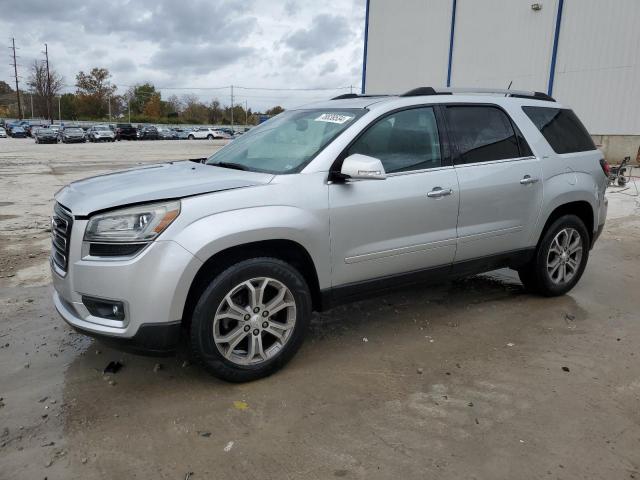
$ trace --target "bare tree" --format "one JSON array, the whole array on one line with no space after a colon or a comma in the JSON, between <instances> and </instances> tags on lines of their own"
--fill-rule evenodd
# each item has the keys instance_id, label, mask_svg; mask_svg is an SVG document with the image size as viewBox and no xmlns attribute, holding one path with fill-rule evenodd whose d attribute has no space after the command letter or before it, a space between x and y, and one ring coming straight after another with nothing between
<instances>
[{"instance_id":1,"label":"bare tree","mask_svg":"<svg viewBox=\"0 0 640 480\"><path fill-rule=\"evenodd\" d=\"M64 85L63 77L54 70L50 69L48 80L47 71L46 62L35 60L32 65L29 77L27 83L33 96L33 116L47 116L51 119L52 112L47 113L47 105L51 105L53 98L60 93Z\"/></svg>"}]
</instances>

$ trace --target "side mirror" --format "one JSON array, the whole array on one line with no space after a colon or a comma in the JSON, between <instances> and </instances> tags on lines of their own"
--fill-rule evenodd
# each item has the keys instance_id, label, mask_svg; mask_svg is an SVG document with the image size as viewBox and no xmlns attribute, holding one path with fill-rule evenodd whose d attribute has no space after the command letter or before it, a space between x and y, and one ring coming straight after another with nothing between
<instances>
[{"instance_id":1,"label":"side mirror","mask_svg":"<svg viewBox=\"0 0 640 480\"><path fill-rule=\"evenodd\" d=\"M372 180L382 180L386 179L386 173L381 161L377 158L361 154L353 154L344 159L340 173L345 179Z\"/></svg>"}]
</instances>

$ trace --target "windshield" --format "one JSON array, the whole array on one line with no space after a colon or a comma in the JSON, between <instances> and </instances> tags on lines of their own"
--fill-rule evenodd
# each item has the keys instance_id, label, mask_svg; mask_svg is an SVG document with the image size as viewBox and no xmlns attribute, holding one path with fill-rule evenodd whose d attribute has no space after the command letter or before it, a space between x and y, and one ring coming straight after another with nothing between
<instances>
[{"instance_id":1,"label":"windshield","mask_svg":"<svg viewBox=\"0 0 640 480\"><path fill-rule=\"evenodd\" d=\"M278 174L298 172L309 162L327 145L367 111L363 109L315 109L286 111L267 121L229 144L211 156L206 163L210 165L223 164L237 164L247 170Z\"/></svg>"},{"instance_id":2,"label":"windshield","mask_svg":"<svg viewBox=\"0 0 640 480\"><path fill-rule=\"evenodd\" d=\"M110 130L109 127L105 126L95 126L94 129L97 130Z\"/></svg>"},{"instance_id":3,"label":"windshield","mask_svg":"<svg viewBox=\"0 0 640 480\"><path fill-rule=\"evenodd\" d=\"M84 131L80 128L68 128L64 130L66 131L64 132L75 133L80 133Z\"/></svg>"}]
</instances>

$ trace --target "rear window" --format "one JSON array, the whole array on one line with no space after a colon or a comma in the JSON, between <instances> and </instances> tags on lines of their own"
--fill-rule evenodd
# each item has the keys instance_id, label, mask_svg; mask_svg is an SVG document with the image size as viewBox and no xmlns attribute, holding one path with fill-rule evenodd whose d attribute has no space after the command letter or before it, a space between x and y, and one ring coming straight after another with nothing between
<instances>
[{"instance_id":1,"label":"rear window","mask_svg":"<svg viewBox=\"0 0 640 480\"><path fill-rule=\"evenodd\" d=\"M536 126L556 153L561 154L595 150L596 146L588 132L572 110L555 108L542 107L524 106L523 110Z\"/></svg>"},{"instance_id":2,"label":"rear window","mask_svg":"<svg viewBox=\"0 0 640 480\"><path fill-rule=\"evenodd\" d=\"M503 111L496 107L480 105L471 105L469 106L447 106L445 112L449 128L457 144L460 156L460 163L473 163L516 158L521 157L518 139L509 118Z\"/></svg>"}]
</instances>

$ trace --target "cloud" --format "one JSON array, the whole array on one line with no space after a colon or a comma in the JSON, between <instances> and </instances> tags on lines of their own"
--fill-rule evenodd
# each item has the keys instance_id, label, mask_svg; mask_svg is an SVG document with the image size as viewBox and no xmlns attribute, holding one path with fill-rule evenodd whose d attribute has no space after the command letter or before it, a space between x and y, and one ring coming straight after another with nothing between
<instances>
[{"instance_id":1,"label":"cloud","mask_svg":"<svg viewBox=\"0 0 640 480\"><path fill-rule=\"evenodd\" d=\"M321 14L313 17L311 26L307 29L299 29L284 37L283 41L286 45L294 50L307 54L316 55L330 51L335 48L343 46L352 35L352 31L346 18L342 16L338 16L326 14Z\"/></svg>"},{"instance_id":2,"label":"cloud","mask_svg":"<svg viewBox=\"0 0 640 480\"><path fill-rule=\"evenodd\" d=\"M120 58L111 62L111 66L110 70L115 73L123 73L132 72L136 70L136 65L131 59L127 58Z\"/></svg>"},{"instance_id":3,"label":"cloud","mask_svg":"<svg viewBox=\"0 0 640 480\"><path fill-rule=\"evenodd\" d=\"M336 60L332 59L323 64L320 69L319 74L321 76L335 72L338 68L338 63Z\"/></svg>"},{"instance_id":4,"label":"cloud","mask_svg":"<svg viewBox=\"0 0 640 480\"><path fill-rule=\"evenodd\" d=\"M291 17L297 15L300 9L300 4L295 2L294 0L288 0L284 5L284 11L286 15Z\"/></svg>"},{"instance_id":5,"label":"cloud","mask_svg":"<svg viewBox=\"0 0 640 480\"><path fill-rule=\"evenodd\" d=\"M206 74L237 62L243 58L251 55L255 52L253 48L233 45L208 45L196 47L189 45L174 45L162 49L152 55L146 67L174 72L183 73Z\"/></svg>"},{"instance_id":6,"label":"cloud","mask_svg":"<svg viewBox=\"0 0 640 480\"><path fill-rule=\"evenodd\" d=\"M202 87L234 85L274 88L328 88L359 83L362 60L362 32L364 24L364 0L284 0L273 5L254 0L69 0L54 2L47 0L12 1L0 0L0 31L10 38L15 37L22 68L19 74L25 79L34 60L42 60L44 47L47 42L52 68L66 79L65 91L73 91L76 73L96 67L108 68L121 94L131 85L149 80L158 87ZM280 103L287 107L328 95L324 92L238 90L237 96L255 109ZM204 100L222 94L218 91L185 89L181 90L164 90L163 96L195 92ZM0 80L11 82L13 72L8 62L0 62Z\"/></svg>"}]
</instances>

